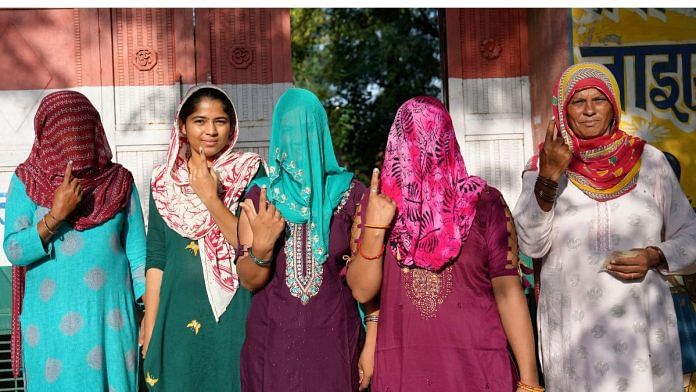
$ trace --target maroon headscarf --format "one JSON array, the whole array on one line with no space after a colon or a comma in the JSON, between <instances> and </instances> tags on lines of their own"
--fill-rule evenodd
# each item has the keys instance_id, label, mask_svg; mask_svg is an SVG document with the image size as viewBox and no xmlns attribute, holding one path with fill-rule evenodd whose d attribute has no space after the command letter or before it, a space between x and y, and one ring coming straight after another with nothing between
<instances>
[{"instance_id":1,"label":"maroon headscarf","mask_svg":"<svg viewBox=\"0 0 696 392\"><path fill-rule=\"evenodd\" d=\"M442 103L433 97L416 97L407 101L399 108L389 134L381 179L382 191L396 202L398 213L388 243L401 266L419 267L432 271L439 271L458 256L462 245L468 234L475 217L477 205L486 183L482 178L468 175L455 135L451 117Z\"/></svg>"},{"instance_id":2,"label":"maroon headscarf","mask_svg":"<svg viewBox=\"0 0 696 392\"><path fill-rule=\"evenodd\" d=\"M59 91L50 94L42 99L34 119L35 139L32 149L26 161L17 167L16 174L25 186L28 196L38 205L51 208L55 191L63 180L67 162L73 160L72 175L79 180L83 193L81 202L65 221L79 231L97 226L113 217L116 213L128 205L133 177L129 171L119 164L111 162L112 154L98 112L83 94L73 91ZM26 270L24 267L13 267L12 286L12 365L15 378L18 374L21 363L21 341L18 317L21 312Z\"/></svg>"}]
</instances>

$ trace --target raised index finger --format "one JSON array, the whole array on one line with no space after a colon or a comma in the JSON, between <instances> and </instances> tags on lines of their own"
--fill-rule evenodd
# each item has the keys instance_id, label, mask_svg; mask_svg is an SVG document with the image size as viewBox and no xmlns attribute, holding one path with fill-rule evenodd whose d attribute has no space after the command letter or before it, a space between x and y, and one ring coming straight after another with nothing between
<instances>
[{"instance_id":1,"label":"raised index finger","mask_svg":"<svg viewBox=\"0 0 696 392\"><path fill-rule=\"evenodd\" d=\"M258 210L259 212L264 211L267 209L267 188L264 184L261 188L259 200L259 206Z\"/></svg>"},{"instance_id":2,"label":"raised index finger","mask_svg":"<svg viewBox=\"0 0 696 392\"><path fill-rule=\"evenodd\" d=\"M545 143L550 143L556 139L555 119L552 118L549 122L549 123L547 127L545 138Z\"/></svg>"},{"instance_id":3,"label":"raised index finger","mask_svg":"<svg viewBox=\"0 0 696 392\"><path fill-rule=\"evenodd\" d=\"M373 194L379 192L380 182L379 176L380 172L378 168L374 168L372 174L370 187Z\"/></svg>"},{"instance_id":4,"label":"raised index finger","mask_svg":"<svg viewBox=\"0 0 696 392\"><path fill-rule=\"evenodd\" d=\"M201 167L203 167L207 169L207 157L206 157L204 148L202 147L203 146L199 147L199 160L198 162Z\"/></svg>"},{"instance_id":5,"label":"raised index finger","mask_svg":"<svg viewBox=\"0 0 696 392\"><path fill-rule=\"evenodd\" d=\"M69 160L66 166L66 170L65 168L63 183L67 185L70 181L72 177L72 160Z\"/></svg>"}]
</instances>

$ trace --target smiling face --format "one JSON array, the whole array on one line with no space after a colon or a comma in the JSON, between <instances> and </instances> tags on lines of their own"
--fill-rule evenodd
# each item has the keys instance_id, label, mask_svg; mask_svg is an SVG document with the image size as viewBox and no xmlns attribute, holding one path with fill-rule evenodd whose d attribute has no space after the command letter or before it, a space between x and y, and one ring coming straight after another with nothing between
<instances>
[{"instance_id":1,"label":"smiling face","mask_svg":"<svg viewBox=\"0 0 696 392\"><path fill-rule=\"evenodd\" d=\"M607 134L610 130L614 115L612 106L609 100L601 91L596 88L590 88L576 92L567 104L567 120L570 128L578 138L585 139L590 139Z\"/></svg>"},{"instance_id":2,"label":"smiling face","mask_svg":"<svg viewBox=\"0 0 696 392\"><path fill-rule=\"evenodd\" d=\"M202 147L208 160L212 161L223 151L228 144L232 127L229 115L225 112L223 103L220 100L203 97L197 104L191 114L187 116L184 124L180 124L181 132L185 134L190 145L192 154L199 154L199 147Z\"/></svg>"}]
</instances>

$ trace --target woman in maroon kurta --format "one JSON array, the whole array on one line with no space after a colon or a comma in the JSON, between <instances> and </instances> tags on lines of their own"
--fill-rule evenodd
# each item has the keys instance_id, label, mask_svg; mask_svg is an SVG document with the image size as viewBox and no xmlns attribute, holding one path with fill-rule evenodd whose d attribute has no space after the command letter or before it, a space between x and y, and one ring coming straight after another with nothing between
<instances>
[{"instance_id":1,"label":"woman in maroon kurta","mask_svg":"<svg viewBox=\"0 0 696 392\"><path fill-rule=\"evenodd\" d=\"M443 105L434 98L420 97L407 101L399 110L389 136L381 179L382 195L377 192L379 182L374 175L368 206L359 221L365 228L358 240L358 250L348 268L348 281L353 284L357 299L365 303L375 295L379 287L369 287L367 281L383 274L375 352L373 391L515 391L534 391L538 384L530 319L518 276L517 244L511 215L500 193L481 179L467 174L454 133L450 117ZM380 234L373 233L381 226L390 226L391 219L384 208L373 208L372 204L382 204L386 198L393 200L398 210L392 227ZM380 253L384 249L384 265L369 259ZM507 348L509 342L518 365L519 374ZM373 347L369 336L365 347Z\"/></svg>"},{"instance_id":2,"label":"woman in maroon kurta","mask_svg":"<svg viewBox=\"0 0 696 392\"><path fill-rule=\"evenodd\" d=\"M517 375L507 348L507 341L494 296L491 279L506 276L517 277L517 269L509 258L506 207L499 192L487 186L480 197L475 220L458 256L451 265L438 272L433 272L420 268L400 268L393 252L387 252L385 257L373 391L421 391L430 389L438 391L511 391L517 380Z\"/></svg>"}]
</instances>

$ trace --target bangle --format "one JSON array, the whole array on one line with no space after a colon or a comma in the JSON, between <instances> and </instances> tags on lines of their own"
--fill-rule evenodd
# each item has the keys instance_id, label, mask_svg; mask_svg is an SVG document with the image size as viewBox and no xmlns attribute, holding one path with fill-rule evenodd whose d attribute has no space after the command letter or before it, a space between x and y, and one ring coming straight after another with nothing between
<instances>
[{"instance_id":1,"label":"bangle","mask_svg":"<svg viewBox=\"0 0 696 392\"><path fill-rule=\"evenodd\" d=\"M371 257L365 255L362 250L362 243L358 245L358 247L359 255L365 259L368 260L374 260L380 258L384 253L384 248L385 250L384 244L382 244L382 248L380 252L375 256Z\"/></svg>"},{"instance_id":2,"label":"bangle","mask_svg":"<svg viewBox=\"0 0 696 392\"><path fill-rule=\"evenodd\" d=\"M558 183L545 177L538 175L534 187L534 191L538 198L546 202L553 204L556 198L558 187Z\"/></svg>"},{"instance_id":3,"label":"bangle","mask_svg":"<svg viewBox=\"0 0 696 392\"><path fill-rule=\"evenodd\" d=\"M556 195L551 193L544 192L543 190L539 189L535 191L536 195L542 200L549 203L554 204Z\"/></svg>"},{"instance_id":4,"label":"bangle","mask_svg":"<svg viewBox=\"0 0 696 392\"><path fill-rule=\"evenodd\" d=\"M534 191L536 195L540 199L549 203L554 203L556 198L557 188L553 188L548 186L544 184L538 180L544 177L538 177L536 184L535 182Z\"/></svg>"},{"instance_id":5,"label":"bangle","mask_svg":"<svg viewBox=\"0 0 696 392\"><path fill-rule=\"evenodd\" d=\"M521 381L518 381L516 385L519 388L526 392L541 392L545 391L545 388L540 386L534 386L526 384Z\"/></svg>"},{"instance_id":6,"label":"bangle","mask_svg":"<svg viewBox=\"0 0 696 392\"><path fill-rule=\"evenodd\" d=\"M271 265L272 259L266 260L261 259L255 256L252 250L251 246L248 251L249 252L249 256L254 262L256 264L262 267L267 267Z\"/></svg>"},{"instance_id":7,"label":"bangle","mask_svg":"<svg viewBox=\"0 0 696 392\"><path fill-rule=\"evenodd\" d=\"M659 266L667 263L666 258L664 254L660 248L656 246L649 246L645 248L648 249L652 249L658 253L659 259L660 262L654 267L659 267Z\"/></svg>"},{"instance_id":8,"label":"bangle","mask_svg":"<svg viewBox=\"0 0 696 392\"><path fill-rule=\"evenodd\" d=\"M57 232L50 229L44 216L42 220L43 223L46 229L51 235L55 235Z\"/></svg>"},{"instance_id":9,"label":"bangle","mask_svg":"<svg viewBox=\"0 0 696 392\"><path fill-rule=\"evenodd\" d=\"M371 322L378 323L379 319L379 316L377 315L366 315L365 317L364 315L363 321L366 323Z\"/></svg>"},{"instance_id":10,"label":"bangle","mask_svg":"<svg viewBox=\"0 0 696 392\"><path fill-rule=\"evenodd\" d=\"M52 218L54 221L55 222L59 223L63 221L59 220L52 215L50 211L46 213L46 215ZM44 217L45 219L45 216Z\"/></svg>"},{"instance_id":11,"label":"bangle","mask_svg":"<svg viewBox=\"0 0 696 392\"><path fill-rule=\"evenodd\" d=\"M387 225L376 225L364 224L363 226L366 228L378 229L387 230L391 228L391 226Z\"/></svg>"},{"instance_id":12,"label":"bangle","mask_svg":"<svg viewBox=\"0 0 696 392\"><path fill-rule=\"evenodd\" d=\"M558 182L552 180L538 174L537 181L546 186L553 189L557 189L559 185Z\"/></svg>"}]
</instances>

